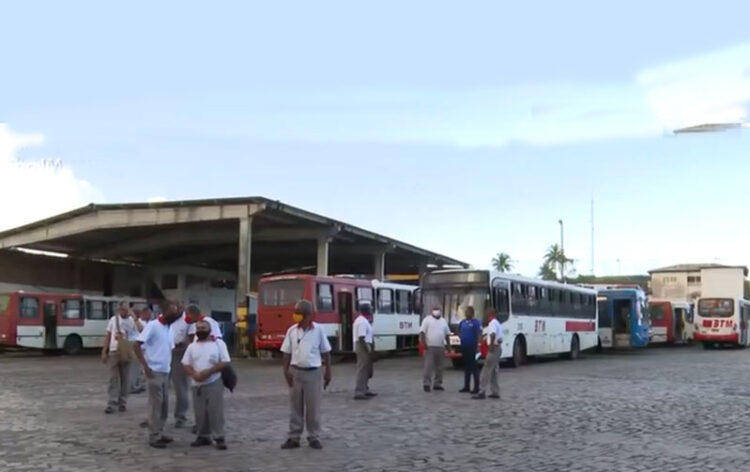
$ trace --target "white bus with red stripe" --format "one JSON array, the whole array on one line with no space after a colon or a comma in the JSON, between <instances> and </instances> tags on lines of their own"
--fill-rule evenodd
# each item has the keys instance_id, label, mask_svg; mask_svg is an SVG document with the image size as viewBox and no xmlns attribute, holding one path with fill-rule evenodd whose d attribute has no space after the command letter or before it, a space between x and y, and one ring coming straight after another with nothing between
<instances>
[{"instance_id":1,"label":"white bus with red stripe","mask_svg":"<svg viewBox=\"0 0 750 472\"><path fill-rule=\"evenodd\" d=\"M458 324L463 318L467 307L472 306L478 319L482 320L488 309L497 315L498 320L503 324L503 342L501 359L511 359L516 367L522 365L527 357L566 354L571 358L576 359L580 351L594 348L598 345L596 291L589 288L495 272L468 269L464 270L439 270L425 275L421 284L423 308L426 317L433 308L441 309L453 333L447 355L457 364L461 357L458 335Z\"/></svg>"},{"instance_id":2,"label":"white bus with red stripe","mask_svg":"<svg viewBox=\"0 0 750 472\"><path fill-rule=\"evenodd\" d=\"M721 345L730 345L744 347L750 345L750 337L748 333L748 321L750 317L750 301L740 298L706 298L697 299L695 313L694 340L702 343L706 349Z\"/></svg>"}]
</instances>

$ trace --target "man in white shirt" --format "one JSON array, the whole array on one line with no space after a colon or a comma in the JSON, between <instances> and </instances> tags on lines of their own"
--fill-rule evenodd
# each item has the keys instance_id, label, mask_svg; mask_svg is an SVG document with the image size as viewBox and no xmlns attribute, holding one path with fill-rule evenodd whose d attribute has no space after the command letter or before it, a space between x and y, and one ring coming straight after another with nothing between
<instances>
[{"instance_id":1,"label":"man in white shirt","mask_svg":"<svg viewBox=\"0 0 750 472\"><path fill-rule=\"evenodd\" d=\"M490 385L491 393L488 398L496 399L500 399L500 391L498 377L499 362L502 351L502 324L496 319L496 315L492 310L488 310L485 315L485 320L486 326L484 330L485 341L487 345L488 349L483 368L481 373L479 393L471 398L479 400L485 399L488 382Z\"/></svg>"},{"instance_id":2,"label":"man in white shirt","mask_svg":"<svg viewBox=\"0 0 750 472\"><path fill-rule=\"evenodd\" d=\"M182 365L182 359L187 348L190 343L189 331L190 327L195 321L187 312L192 309L189 306L187 311L180 316L172 323L170 327L173 337L174 349L172 353L171 372L171 381L176 397L174 414L175 422L175 428L179 429L185 427L187 420L187 414L189 407L189 398L190 394L189 383L189 378Z\"/></svg>"},{"instance_id":3,"label":"man in white shirt","mask_svg":"<svg viewBox=\"0 0 750 472\"><path fill-rule=\"evenodd\" d=\"M436 391L444 391L442 384L443 378L443 366L445 355L445 347L450 331L447 323L441 315L439 308L433 308L430 316L425 317L421 326L420 333L420 340L424 348L424 355L423 388L425 392L429 392L433 389Z\"/></svg>"},{"instance_id":4,"label":"man in white shirt","mask_svg":"<svg viewBox=\"0 0 750 472\"><path fill-rule=\"evenodd\" d=\"M131 364L130 377L131 383L130 394L137 394L145 392L146 379L142 369L138 362L136 361L129 363ZM147 307L141 308L143 309L133 308L134 320L138 320L140 323L140 328L137 332L141 332L151 320L151 310Z\"/></svg>"},{"instance_id":5,"label":"man in white shirt","mask_svg":"<svg viewBox=\"0 0 750 472\"><path fill-rule=\"evenodd\" d=\"M372 310L370 304L366 303L360 307L360 314L353 324L353 340L357 361L355 389L354 400L361 400L369 399L377 395L369 390L368 382L373 373L373 364L372 360L373 350L373 330L371 322L372 316Z\"/></svg>"},{"instance_id":6,"label":"man in white shirt","mask_svg":"<svg viewBox=\"0 0 750 472\"><path fill-rule=\"evenodd\" d=\"M125 303L121 303L118 308L118 313L109 319L101 355L102 361L109 367L108 407L104 410L107 415L116 411L125 412L130 385L129 381L131 360L124 351L118 351L118 345L121 340L133 340L137 335L138 329L130 311Z\"/></svg>"},{"instance_id":7,"label":"man in white shirt","mask_svg":"<svg viewBox=\"0 0 750 472\"><path fill-rule=\"evenodd\" d=\"M182 360L183 367L192 380L193 389L193 401L197 432L197 439L190 445L194 447L208 446L212 444L211 437L215 440L217 449L222 450L227 450L224 434L224 388L221 372L230 361L229 355L226 344L220 339L212 339L210 323L206 320L199 320L194 324L196 328L195 332L196 340L189 345Z\"/></svg>"},{"instance_id":8,"label":"man in white shirt","mask_svg":"<svg viewBox=\"0 0 750 472\"><path fill-rule=\"evenodd\" d=\"M319 437L321 428L320 411L322 392L331 382L330 354L331 347L323 328L312 322L313 314L312 302L301 300L296 304L294 316L296 323L288 329L280 351L284 354L283 367L284 377L290 389L291 410L288 440L280 448L285 449L300 448L300 439L303 432L303 421L306 419L309 446L314 449L323 449ZM321 377L321 366L325 369Z\"/></svg>"},{"instance_id":9,"label":"man in white shirt","mask_svg":"<svg viewBox=\"0 0 750 472\"><path fill-rule=\"evenodd\" d=\"M163 449L174 440L164 434L164 428L168 415L168 383L171 365L173 348L173 334L170 329L172 324L180 317L176 303L164 303L163 308L163 314L145 327L138 337L135 349L136 356L143 368L147 381L149 419L148 423L149 431L149 445L155 448Z\"/></svg>"}]
</instances>

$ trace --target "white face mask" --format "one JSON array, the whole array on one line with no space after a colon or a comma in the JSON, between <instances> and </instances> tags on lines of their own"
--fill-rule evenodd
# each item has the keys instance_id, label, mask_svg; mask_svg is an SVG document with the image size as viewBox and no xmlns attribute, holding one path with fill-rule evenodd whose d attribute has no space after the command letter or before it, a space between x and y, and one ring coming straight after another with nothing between
<instances>
[{"instance_id":1,"label":"white face mask","mask_svg":"<svg viewBox=\"0 0 750 472\"><path fill-rule=\"evenodd\" d=\"M440 311L438 310L433 310L432 312L432 316L436 318L439 318L440 316Z\"/></svg>"}]
</instances>

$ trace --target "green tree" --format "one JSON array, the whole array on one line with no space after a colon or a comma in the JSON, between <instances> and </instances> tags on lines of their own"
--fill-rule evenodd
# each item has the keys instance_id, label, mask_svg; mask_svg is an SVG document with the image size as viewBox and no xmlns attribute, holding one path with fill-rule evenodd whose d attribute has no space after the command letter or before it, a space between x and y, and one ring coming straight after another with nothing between
<instances>
[{"instance_id":1,"label":"green tree","mask_svg":"<svg viewBox=\"0 0 750 472\"><path fill-rule=\"evenodd\" d=\"M496 255L492 260L492 266L496 271L504 273L510 272L513 268L512 260L509 254L502 252Z\"/></svg>"},{"instance_id":2,"label":"green tree","mask_svg":"<svg viewBox=\"0 0 750 472\"><path fill-rule=\"evenodd\" d=\"M544 280L557 280L557 274L554 267L550 265L550 263L546 262L542 264L539 270L539 276Z\"/></svg>"},{"instance_id":3,"label":"green tree","mask_svg":"<svg viewBox=\"0 0 750 472\"><path fill-rule=\"evenodd\" d=\"M572 268L573 259L568 258L561 247L557 244L552 244L547 250L544 256L543 268L545 267L550 270L555 271L559 271L559 278L562 279L565 277L563 266L568 266Z\"/></svg>"}]
</instances>

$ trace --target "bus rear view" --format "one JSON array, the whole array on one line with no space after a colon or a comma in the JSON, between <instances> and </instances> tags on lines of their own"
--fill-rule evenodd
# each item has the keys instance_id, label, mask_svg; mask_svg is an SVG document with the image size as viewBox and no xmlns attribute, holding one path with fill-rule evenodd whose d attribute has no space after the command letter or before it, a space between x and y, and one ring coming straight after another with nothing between
<instances>
[{"instance_id":1,"label":"bus rear view","mask_svg":"<svg viewBox=\"0 0 750 472\"><path fill-rule=\"evenodd\" d=\"M708 349L722 345L728 345L744 347L748 345L748 317L750 313L750 304L747 300L731 298L699 298L696 305L695 326L694 339L703 343L704 348Z\"/></svg>"}]
</instances>

